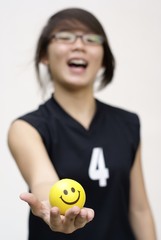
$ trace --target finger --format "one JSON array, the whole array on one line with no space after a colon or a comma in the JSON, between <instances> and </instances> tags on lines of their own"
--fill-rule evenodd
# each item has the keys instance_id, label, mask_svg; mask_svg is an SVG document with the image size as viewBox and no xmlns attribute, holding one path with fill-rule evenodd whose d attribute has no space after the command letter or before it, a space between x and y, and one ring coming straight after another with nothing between
<instances>
[{"instance_id":1,"label":"finger","mask_svg":"<svg viewBox=\"0 0 161 240\"><path fill-rule=\"evenodd\" d=\"M20 199L28 203L31 208L32 211L34 215L41 217L40 211L42 208L42 204L33 194L29 193L23 193L20 195Z\"/></svg>"},{"instance_id":2,"label":"finger","mask_svg":"<svg viewBox=\"0 0 161 240\"><path fill-rule=\"evenodd\" d=\"M32 193L23 193L20 195L20 199L28 203L30 206L35 205L37 205L35 204L39 201L38 200Z\"/></svg>"},{"instance_id":3,"label":"finger","mask_svg":"<svg viewBox=\"0 0 161 240\"><path fill-rule=\"evenodd\" d=\"M63 215L62 218L61 218L59 209L57 207L53 207L50 211L50 228L54 231L61 231L62 227L62 220L64 217Z\"/></svg>"},{"instance_id":4,"label":"finger","mask_svg":"<svg viewBox=\"0 0 161 240\"><path fill-rule=\"evenodd\" d=\"M71 222L75 221L76 216L80 213L80 208L76 206L75 206L71 208L66 211L65 216L65 223L67 224L71 224Z\"/></svg>"},{"instance_id":5,"label":"finger","mask_svg":"<svg viewBox=\"0 0 161 240\"><path fill-rule=\"evenodd\" d=\"M76 216L79 214L80 210L80 208L75 206L71 208L66 211L65 216L60 216L63 217L62 222L62 232L67 234L71 233L76 230L75 224L74 224Z\"/></svg>"},{"instance_id":6,"label":"finger","mask_svg":"<svg viewBox=\"0 0 161 240\"><path fill-rule=\"evenodd\" d=\"M95 213L93 209L89 208L84 208L87 209L88 214L87 215L87 220L88 222L92 221L95 215Z\"/></svg>"},{"instance_id":7,"label":"finger","mask_svg":"<svg viewBox=\"0 0 161 240\"><path fill-rule=\"evenodd\" d=\"M82 208L79 214L79 216L78 214L75 220L75 224L74 222L76 228L81 228L85 226L88 221L88 210L84 208L83 209Z\"/></svg>"},{"instance_id":8,"label":"finger","mask_svg":"<svg viewBox=\"0 0 161 240\"><path fill-rule=\"evenodd\" d=\"M82 210L81 208L80 214L76 217L75 222L75 224L76 228L80 228L84 227L87 223L93 220L95 214L93 209L87 208L83 208Z\"/></svg>"}]
</instances>

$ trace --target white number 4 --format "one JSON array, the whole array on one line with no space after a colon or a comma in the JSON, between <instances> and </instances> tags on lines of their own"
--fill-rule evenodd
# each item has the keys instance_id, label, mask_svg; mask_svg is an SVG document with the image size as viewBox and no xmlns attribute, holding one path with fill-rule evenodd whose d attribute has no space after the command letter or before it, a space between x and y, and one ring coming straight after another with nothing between
<instances>
[{"instance_id":1,"label":"white number 4","mask_svg":"<svg viewBox=\"0 0 161 240\"><path fill-rule=\"evenodd\" d=\"M105 161L104 157L103 150L102 148L94 148L92 152L91 159L89 167L89 177L93 180L97 180L99 181L99 185L100 187L104 187L107 186L107 180L109 177L109 170L105 165Z\"/></svg>"}]
</instances>

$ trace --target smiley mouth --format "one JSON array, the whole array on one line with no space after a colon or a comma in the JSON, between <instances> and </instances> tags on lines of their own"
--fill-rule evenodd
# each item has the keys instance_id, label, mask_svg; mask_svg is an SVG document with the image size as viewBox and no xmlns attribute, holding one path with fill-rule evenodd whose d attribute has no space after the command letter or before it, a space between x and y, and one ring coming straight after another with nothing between
<instances>
[{"instance_id":1,"label":"smiley mouth","mask_svg":"<svg viewBox=\"0 0 161 240\"><path fill-rule=\"evenodd\" d=\"M64 200L62 196L60 198L65 204L72 205L76 203L77 203L80 198L80 191L78 191L78 198L74 201L72 202L68 202Z\"/></svg>"},{"instance_id":2,"label":"smiley mouth","mask_svg":"<svg viewBox=\"0 0 161 240\"><path fill-rule=\"evenodd\" d=\"M69 59L68 63L69 67L84 68L86 68L88 64L86 60L79 58L71 58L73 59Z\"/></svg>"}]
</instances>

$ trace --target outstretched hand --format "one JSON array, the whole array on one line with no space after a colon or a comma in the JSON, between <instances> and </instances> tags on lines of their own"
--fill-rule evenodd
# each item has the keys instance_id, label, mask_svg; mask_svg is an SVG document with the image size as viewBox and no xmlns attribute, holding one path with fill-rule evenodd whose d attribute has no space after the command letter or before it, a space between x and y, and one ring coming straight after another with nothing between
<instances>
[{"instance_id":1,"label":"outstretched hand","mask_svg":"<svg viewBox=\"0 0 161 240\"><path fill-rule=\"evenodd\" d=\"M28 203L31 208L31 210L34 215L39 217L45 221L53 231L58 232L66 233L67 234L71 233L78 229L83 227L94 218L94 212L92 209L88 208L84 208L80 209L79 207L75 206L71 208L66 211L65 215L60 215L59 209L56 207L51 207L48 200L46 201L41 201L36 198L33 194L29 193L24 193L20 195L21 200L22 200Z\"/></svg>"}]
</instances>

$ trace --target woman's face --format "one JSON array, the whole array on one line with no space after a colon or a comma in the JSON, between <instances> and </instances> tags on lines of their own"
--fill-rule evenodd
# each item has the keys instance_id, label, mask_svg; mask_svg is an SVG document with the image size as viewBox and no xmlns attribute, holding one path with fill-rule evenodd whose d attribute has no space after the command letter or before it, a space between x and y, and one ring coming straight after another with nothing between
<instances>
[{"instance_id":1,"label":"woman's face","mask_svg":"<svg viewBox=\"0 0 161 240\"><path fill-rule=\"evenodd\" d=\"M87 44L83 42L82 37L77 37L73 43L69 43L53 38L50 43L48 47L47 55L44 62L48 65L52 78L54 81L55 87L58 85L73 89L77 88L92 87L98 71L102 67L103 55L103 46L98 44ZM78 31L65 30L65 31L73 33L78 36L82 36L88 32L82 30ZM62 32L60 29L58 32ZM56 32L53 32L53 36Z\"/></svg>"}]
</instances>

